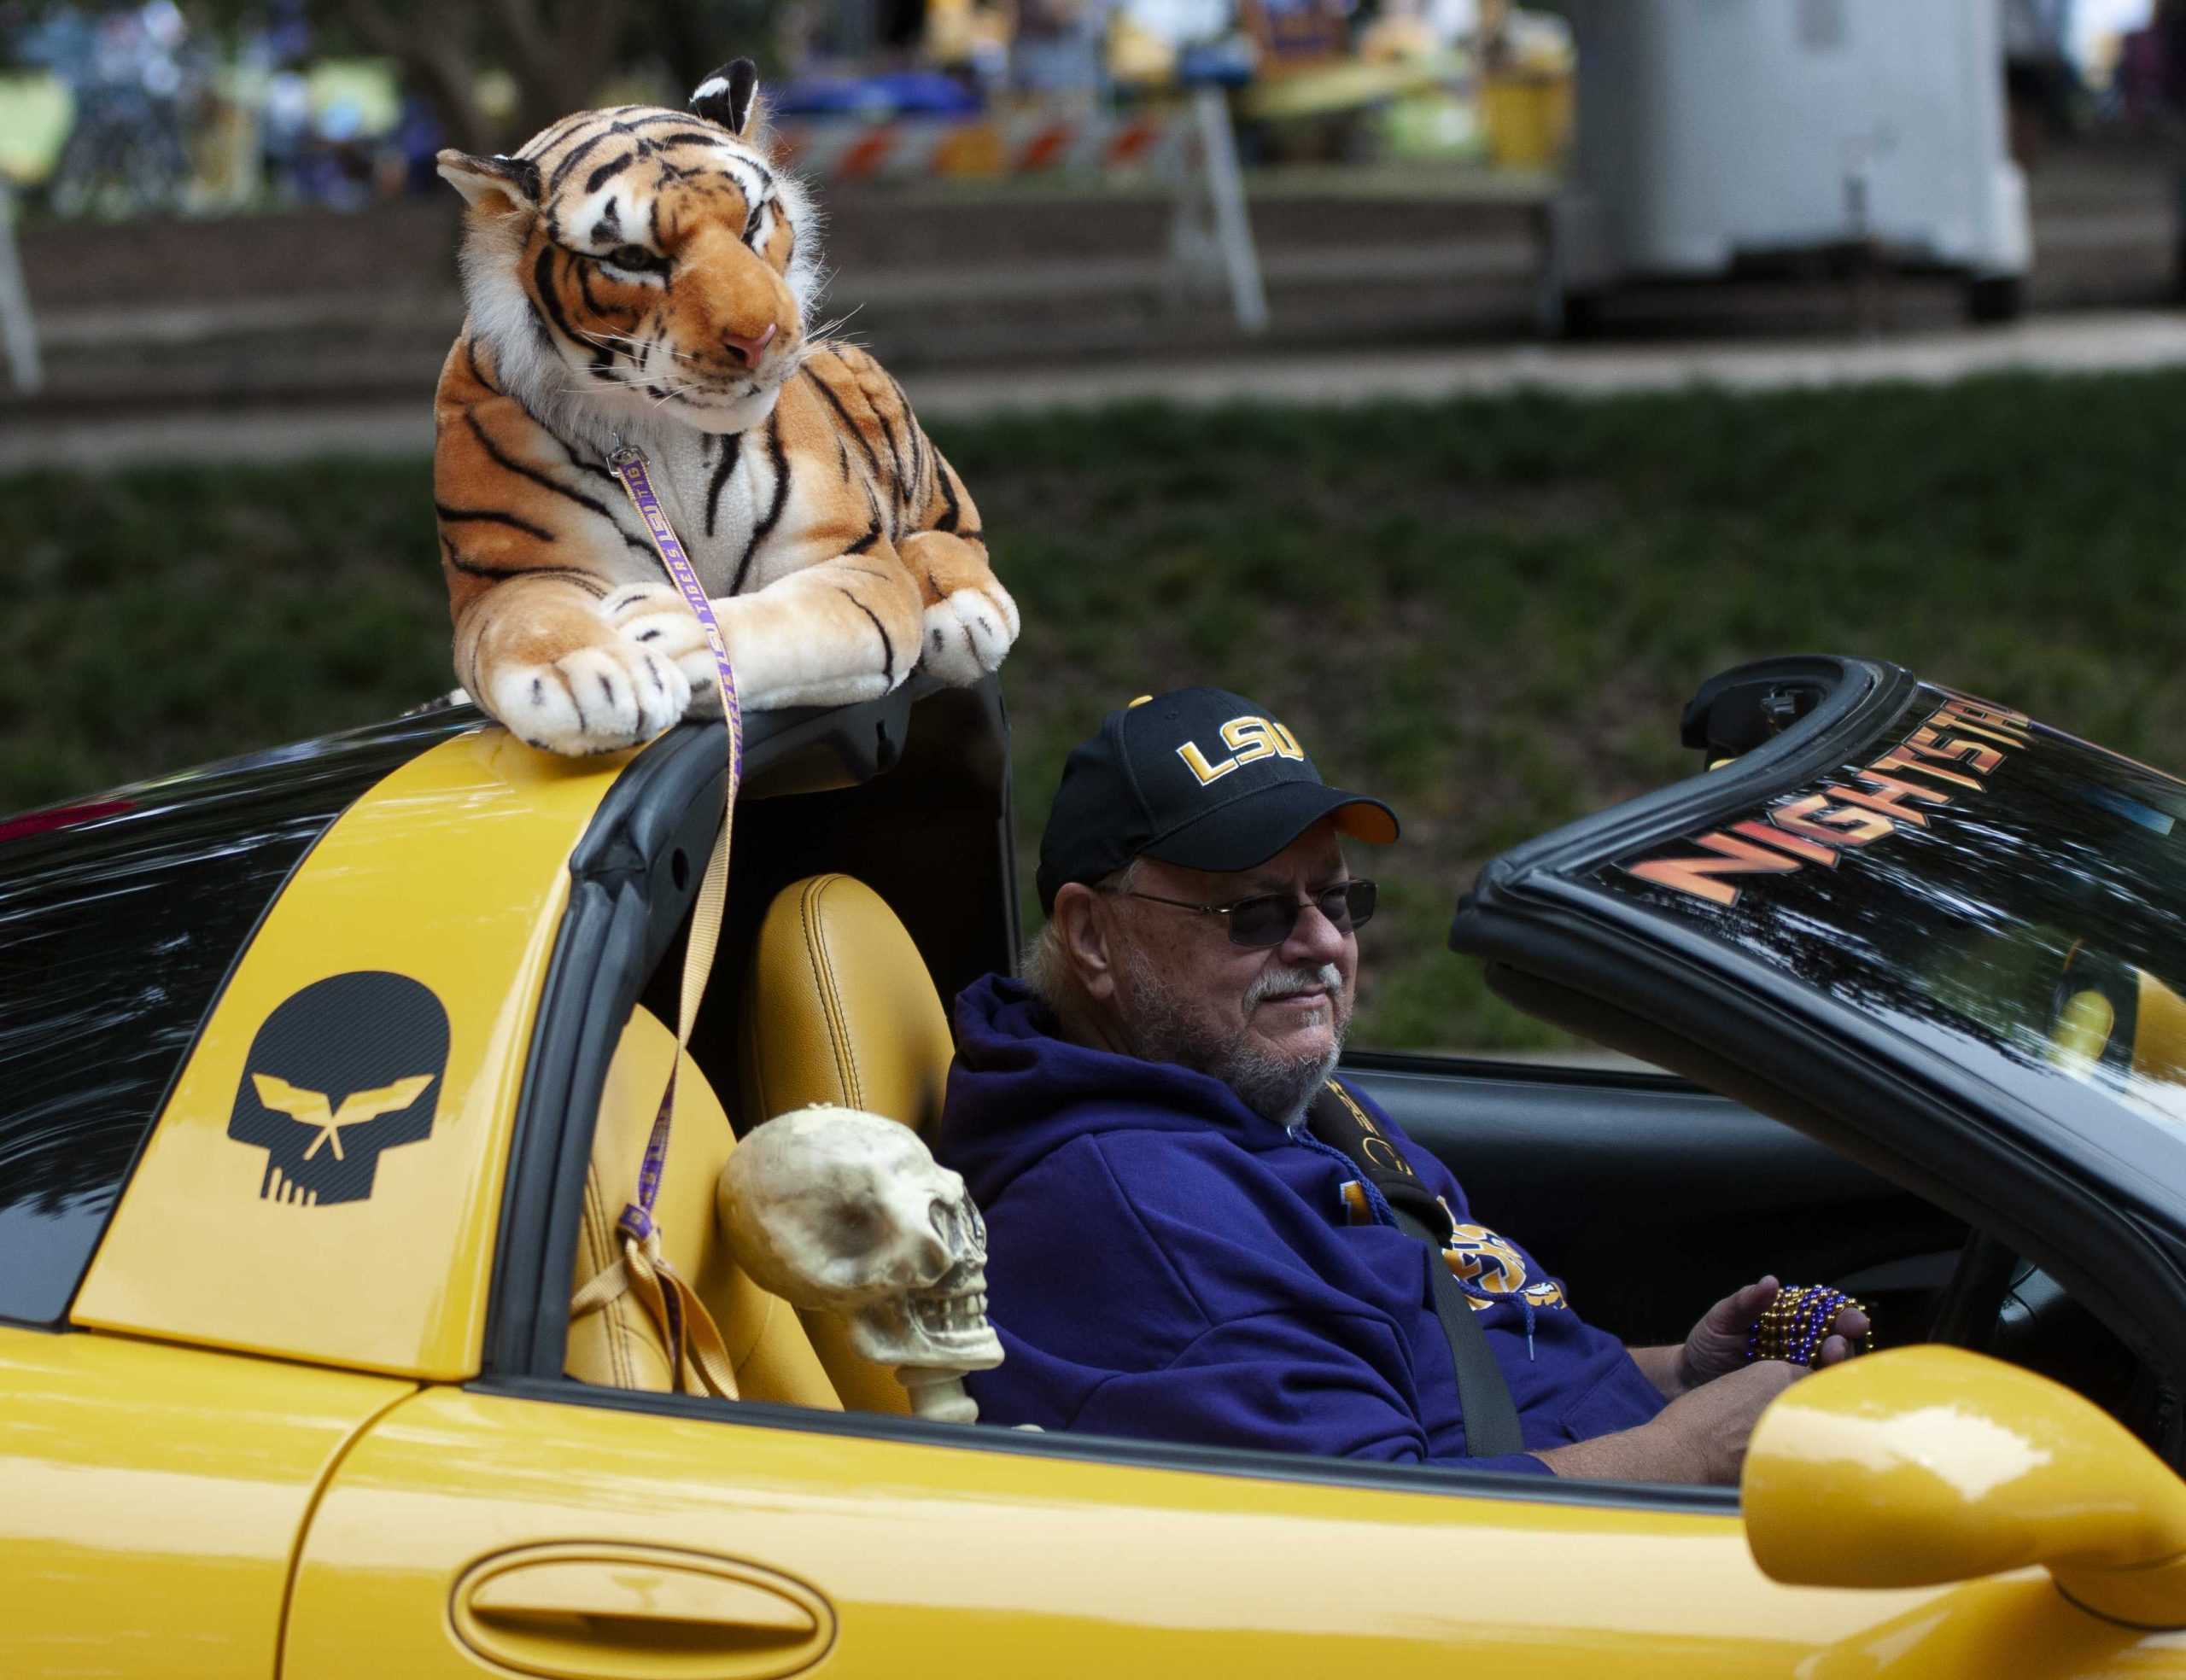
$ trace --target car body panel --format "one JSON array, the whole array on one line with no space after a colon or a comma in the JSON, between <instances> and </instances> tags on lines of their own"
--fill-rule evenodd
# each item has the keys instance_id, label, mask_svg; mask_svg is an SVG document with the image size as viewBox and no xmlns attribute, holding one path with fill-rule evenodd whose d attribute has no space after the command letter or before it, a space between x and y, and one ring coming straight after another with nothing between
<instances>
[{"instance_id":1,"label":"car body panel","mask_svg":"<svg viewBox=\"0 0 2186 1680\"><path fill-rule=\"evenodd\" d=\"M1574 1497L1488 1497L1137 1467L1023 1450L972 1451L874 1436L753 1426L727 1414L677 1415L434 1388L389 1412L342 1462L314 1519L299 1572L285 1657L287 1671L326 1677L398 1673L418 1680L491 1672L453 1630L457 1587L482 1561L540 1545L659 1548L786 1576L826 1600L839 1627L826 1671L850 1677L929 1671L1391 1676L1462 1653L1468 1676L1791 1676L1819 1651L1950 1595L1785 1589L1759 1575L1736 1514ZM573 1641L565 1672L679 1673L669 1652L652 1669L627 1649L620 1670ZM2059 1600L2052 1622L2086 1619Z\"/></svg>"},{"instance_id":2,"label":"car body panel","mask_svg":"<svg viewBox=\"0 0 2186 1680\"><path fill-rule=\"evenodd\" d=\"M48 1326L62 1322L136 1158L242 949L300 861L341 813L390 771L450 733L449 720L400 720L134 785L0 824L0 1317Z\"/></svg>"},{"instance_id":3,"label":"car body panel","mask_svg":"<svg viewBox=\"0 0 2186 1680\"><path fill-rule=\"evenodd\" d=\"M622 1022L663 965L718 810L721 732L691 725L635 755L570 764L475 727L393 771L325 833L272 905L197 1039L92 1265L70 1334L0 1329L0 1578L46 1589L0 1620L0 1668L251 1673L298 1675L690 1674L723 1642L693 1606L729 1606L727 1672L917 1672L1388 1675L1424 1665L1493 1677L2186 1674L2181 1638L2105 1624L2065 1600L2038 1570L1960 1587L1794 1589L1761 1574L1727 1490L1628 1487L1002 1429L586 1387L561 1376L575 1228L598 1092ZM734 1088L739 940L780 887L821 867L875 874L944 990L1013 949L1006 745L993 687L751 722L725 957L693 1055L723 1090ZM231 1132L265 1065L257 1046L298 997L355 976L400 977L446 1012L430 1135L371 1155L371 1193L269 1199L272 1152ZM1828 1222L1894 1203L1721 1100L1659 1085L1581 1105L1558 1146L1603 1153L1593 1206L1612 1213L1621 1176L1669 1231L1726 1190L1676 1170L1677 1139L1727 1139L1717 1175L1815 1170L1802 1216ZM1462 1138L1467 1113L1498 1105L1507 1171L1526 1171L1525 1134L1548 1097L1458 1070L1394 1069L1378 1085ZM306 1190L329 1173L309 1147L370 1136L335 1086L274 1075L329 1105L292 1149ZM1857 1544L1859 1512L1827 1504L1791 1516ZM1617 1156L1597 1133L1651 1113L1654 1138ZM1639 1278L1665 1257L1625 1242L1602 1252ZM377 1018L361 1006L321 1035L368 1037ZM1958 1402L1978 1419L1993 1378L1977 1372Z\"/></svg>"},{"instance_id":4,"label":"car body panel","mask_svg":"<svg viewBox=\"0 0 2186 1680\"><path fill-rule=\"evenodd\" d=\"M2060 1616L2063 1597L2048 1572L2035 1569L1967 1584L1941 1601L1908 1611L1879 1626L1849 1634L1800 1672L1799 1680L2149 1680L2186 1671L2186 1635L2131 1628L2091 1615Z\"/></svg>"},{"instance_id":5,"label":"car body panel","mask_svg":"<svg viewBox=\"0 0 2186 1680\"><path fill-rule=\"evenodd\" d=\"M276 1362L97 1336L0 1327L0 1675L96 1674L109 1680L272 1680L293 1555L323 1479L343 1450L376 1414L416 1391L412 1384Z\"/></svg>"},{"instance_id":6,"label":"car body panel","mask_svg":"<svg viewBox=\"0 0 2186 1680\"><path fill-rule=\"evenodd\" d=\"M476 1372L509 1141L538 997L568 891L568 858L628 755L569 761L535 752L494 729L468 732L441 744L387 776L333 825L272 907L184 1067L90 1270L72 1316L81 1325L424 1378L455 1379ZM375 1148L366 1119L330 1136L293 1117L307 1172L346 1135L352 1156L369 1152L375 1173L364 1196L313 1205L274 1197L270 1150L231 1135L231 1123L249 1105L261 1031L284 1005L319 983L359 975L398 976L423 988L446 1013L441 1069L430 1045L385 1065L389 1076L437 1075L421 1100L437 1105L429 1135L408 1147ZM386 1023L344 1018L338 1012L309 1029L327 1037L287 1047L278 1070L307 1096L328 1082L309 1070ZM319 1091L338 1118L346 1093ZM237 1287L243 1278L278 1280L278 1287Z\"/></svg>"}]
</instances>

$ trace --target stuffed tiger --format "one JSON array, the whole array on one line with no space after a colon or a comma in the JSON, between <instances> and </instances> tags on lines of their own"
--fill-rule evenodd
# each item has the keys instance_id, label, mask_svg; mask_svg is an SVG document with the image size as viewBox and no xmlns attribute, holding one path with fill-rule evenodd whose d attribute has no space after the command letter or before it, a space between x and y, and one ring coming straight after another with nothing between
<instances>
[{"instance_id":1,"label":"stuffed tiger","mask_svg":"<svg viewBox=\"0 0 2186 1680\"><path fill-rule=\"evenodd\" d=\"M623 443L644 451L655 490L714 604L746 709L845 703L887 693L919 663L946 681L970 684L999 666L1020 629L1017 608L990 569L975 504L912 414L902 388L869 355L819 335L809 325L820 276L815 214L798 181L769 161L753 66L739 59L700 84L688 114L640 106L580 113L548 127L510 157L440 153L438 170L468 201L461 264L469 316L440 377L435 400L435 500L459 680L486 711L533 745L573 755L628 747L694 710L718 711L710 656L698 620L667 578L608 458Z\"/></svg>"}]
</instances>

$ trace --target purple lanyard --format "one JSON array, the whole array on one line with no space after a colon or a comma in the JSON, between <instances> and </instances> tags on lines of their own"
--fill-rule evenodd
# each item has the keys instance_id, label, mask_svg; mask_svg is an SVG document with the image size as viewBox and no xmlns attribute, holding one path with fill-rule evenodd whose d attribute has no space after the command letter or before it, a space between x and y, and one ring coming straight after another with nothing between
<instances>
[{"instance_id":1,"label":"purple lanyard","mask_svg":"<svg viewBox=\"0 0 2186 1680\"><path fill-rule=\"evenodd\" d=\"M727 827L740 783L742 726L735 680L723 638L708 597L652 486L643 452L630 446L617 446L609 458L640 516L665 568L700 623L713 656L729 743L727 770L725 825L720 845L725 849L728 840ZM658 1195L668 1147L678 1067L684 1050L681 1035L668 1087L648 1140L641 1168L638 1200L625 1206L617 1227L641 1243L655 1230L651 1213ZM680 1026L687 1034L687 1018Z\"/></svg>"},{"instance_id":2,"label":"purple lanyard","mask_svg":"<svg viewBox=\"0 0 2186 1680\"><path fill-rule=\"evenodd\" d=\"M730 755L728 796L733 803L740 772L741 720L735 680L725 643L709 599L651 485L645 454L633 446L621 446L609 458L642 519L667 571L701 624L715 662L733 749Z\"/></svg>"}]
</instances>

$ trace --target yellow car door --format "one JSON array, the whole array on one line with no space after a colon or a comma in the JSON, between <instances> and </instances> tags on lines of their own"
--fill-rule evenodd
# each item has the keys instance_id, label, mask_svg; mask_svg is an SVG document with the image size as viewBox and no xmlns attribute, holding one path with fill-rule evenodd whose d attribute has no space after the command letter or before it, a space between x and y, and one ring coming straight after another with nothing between
<instances>
[{"instance_id":1,"label":"yellow car door","mask_svg":"<svg viewBox=\"0 0 2186 1680\"><path fill-rule=\"evenodd\" d=\"M275 1673L294 1549L324 1477L372 1415L415 1391L414 1384L110 1337L0 1327L0 1675L96 1675L122 1680L270 1680Z\"/></svg>"},{"instance_id":2,"label":"yellow car door","mask_svg":"<svg viewBox=\"0 0 2186 1680\"><path fill-rule=\"evenodd\" d=\"M716 1676L960 1674L1368 1676L1460 1671L1470 1677L1920 1677L2186 1675L2181 1636L2136 1629L2077 1607L2041 1569L1946 1588L1856 1592L1780 1586L1759 1574L1735 1504L1704 1491L1513 1481L1265 1459L601 1391L536 1383L529 1392L434 1388L391 1409L341 1462L307 1534L289 1622L283 1672L319 1676ZM1916 1487L1902 1528L1838 1508L1810 1479L1769 1504L1823 1552L1867 1548L1877 1568L1916 1570L1940 1532L1998 1540L1978 1566L1993 1567L2028 1535L1914 1465ZM2051 1507L2083 1485L2123 1511L2119 1485L2059 1450ZM1965 1458L1939 1457L1946 1475L1997 1457L1969 1406ZM1907 1374L1979 1396L1978 1373Z\"/></svg>"},{"instance_id":3,"label":"yellow car door","mask_svg":"<svg viewBox=\"0 0 2186 1680\"><path fill-rule=\"evenodd\" d=\"M500 1669L564 1676L786 1675L819 1661L845 1677L937 1672L1384 1677L1462 1657L1467 1674L1787 1674L1821 1646L1903 1609L1903 1599L1792 1593L1760 1579L1735 1516L1655 1503L1464 1496L1442 1485L1396 1492L1390 1478L1200 1473L1061 1454L1067 1445L964 1430L964 1446L860 1434L857 1420L757 1406L750 1422L672 1401L570 1392L541 1398L439 1389L395 1409L342 1463L314 1519L299 1573L285 1660L290 1673L470 1677Z\"/></svg>"}]
</instances>

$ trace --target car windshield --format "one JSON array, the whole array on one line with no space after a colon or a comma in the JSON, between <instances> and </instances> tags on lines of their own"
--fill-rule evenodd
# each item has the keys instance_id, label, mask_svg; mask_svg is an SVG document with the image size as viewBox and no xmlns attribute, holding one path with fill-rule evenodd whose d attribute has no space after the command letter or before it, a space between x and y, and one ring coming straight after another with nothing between
<instances>
[{"instance_id":1,"label":"car windshield","mask_svg":"<svg viewBox=\"0 0 2186 1680\"><path fill-rule=\"evenodd\" d=\"M1923 685L1871 749L1842 767L1702 832L1623 856L1593 872L1596 884L1707 930L1748 955L1933 1047L2025 1100L2136 1173L2176 1190L2186 1176L2186 783L1990 703Z\"/></svg>"}]
</instances>

